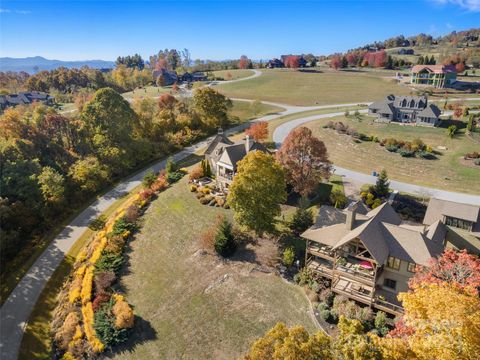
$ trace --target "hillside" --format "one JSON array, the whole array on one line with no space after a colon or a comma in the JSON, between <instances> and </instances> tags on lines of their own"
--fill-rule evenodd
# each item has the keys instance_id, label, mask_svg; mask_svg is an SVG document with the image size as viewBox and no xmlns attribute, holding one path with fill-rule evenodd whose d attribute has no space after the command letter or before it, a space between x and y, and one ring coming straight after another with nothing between
<instances>
[{"instance_id":1,"label":"hillside","mask_svg":"<svg viewBox=\"0 0 480 360\"><path fill-rule=\"evenodd\" d=\"M31 74L43 70L52 70L60 67L73 68L79 68L83 66L87 66L91 68L112 68L116 65L113 61L95 60L73 61L52 60L44 58L40 56L36 56L34 57L18 58L4 57L0 58L0 71L24 71Z\"/></svg>"}]
</instances>

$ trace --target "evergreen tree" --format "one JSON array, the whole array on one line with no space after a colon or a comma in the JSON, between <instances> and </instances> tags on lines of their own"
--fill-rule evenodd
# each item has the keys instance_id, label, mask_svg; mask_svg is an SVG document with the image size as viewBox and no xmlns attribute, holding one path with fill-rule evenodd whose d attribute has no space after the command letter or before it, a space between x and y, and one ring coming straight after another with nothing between
<instances>
[{"instance_id":1,"label":"evergreen tree","mask_svg":"<svg viewBox=\"0 0 480 360\"><path fill-rule=\"evenodd\" d=\"M422 65L426 62L424 62L424 57L422 56L420 56L417 61L417 62L418 65Z\"/></svg>"},{"instance_id":2,"label":"evergreen tree","mask_svg":"<svg viewBox=\"0 0 480 360\"><path fill-rule=\"evenodd\" d=\"M384 169L383 169L377 179L377 181L375 187L375 192L378 197L387 197L390 191L389 186L389 181L386 170Z\"/></svg>"},{"instance_id":3,"label":"evergreen tree","mask_svg":"<svg viewBox=\"0 0 480 360\"><path fill-rule=\"evenodd\" d=\"M236 249L235 240L232 231L232 226L228 220L224 216L220 223L216 233L214 247L216 252L220 255L224 257L232 256Z\"/></svg>"},{"instance_id":4,"label":"evergreen tree","mask_svg":"<svg viewBox=\"0 0 480 360\"><path fill-rule=\"evenodd\" d=\"M174 161L172 157L170 156L167 161L166 166L166 171L167 175L168 175L177 171L177 165Z\"/></svg>"}]
</instances>

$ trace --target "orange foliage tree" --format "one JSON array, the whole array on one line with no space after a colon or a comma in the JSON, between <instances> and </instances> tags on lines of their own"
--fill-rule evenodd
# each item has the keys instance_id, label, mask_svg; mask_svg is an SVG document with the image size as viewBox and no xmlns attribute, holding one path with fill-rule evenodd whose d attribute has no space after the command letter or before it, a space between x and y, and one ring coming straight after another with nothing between
<instances>
[{"instance_id":1,"label":"orange foliage tree","mask_svg":"<svg viewBox=\"0 0 480 360\"><path fill-rule=\"evenodd\" d=\"M256 141L260 141L265 140L268 136L268 123L264 121L260 121L255 123L245 130L245 134L250 136L251 137Z\"/></svg>"}]
</instances>

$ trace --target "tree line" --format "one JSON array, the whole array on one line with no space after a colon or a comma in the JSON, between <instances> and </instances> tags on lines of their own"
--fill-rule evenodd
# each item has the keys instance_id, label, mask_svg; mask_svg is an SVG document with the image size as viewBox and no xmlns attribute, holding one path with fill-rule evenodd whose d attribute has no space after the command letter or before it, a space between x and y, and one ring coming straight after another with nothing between
<instances>
[{"instance_id":1,"label":"tree line","mask_svg":"<svg viewBox=\"0 0 480 360\"><path fill-rule=\"evenodd\" d=\"M21 250L30 248L51 228L91 197L116 180L151 161L171 153L229 124L228 111L232 104L230 100L209 87L196 90L192 99L178 99L168 94L162 95L158 101L151 99L135 100L132 105L111 87L97 90L91 99L85 102L78 114L68 117L59 113L53 108L38 104L7 109L0 118L0 154L1 158L0 204L0 260L2 274L8 267L8 261L16 257Z\"/></svg>"}]
</instances>

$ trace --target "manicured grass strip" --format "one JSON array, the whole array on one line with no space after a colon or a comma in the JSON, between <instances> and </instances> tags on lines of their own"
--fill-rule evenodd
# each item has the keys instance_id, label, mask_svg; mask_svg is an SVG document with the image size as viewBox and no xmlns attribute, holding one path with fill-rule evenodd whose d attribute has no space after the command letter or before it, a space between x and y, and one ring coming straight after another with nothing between
<instances>
[{"instance_id":1,"label":"manicured grass strip","mask_svg":"<svg viewBox=\"0 0 480 360\"><path fill-rule=\"evenodd\" d=\"M213 75L216 77L220 77L224 79L225 80L234 80L247 77L252 75L255 73L251 70L247 69L237 69L233 70L223 70L213 71Z\"/></svg>"}]
</instances>

